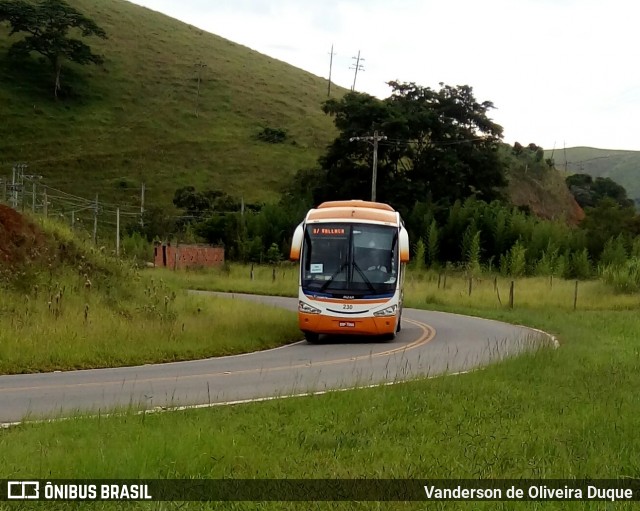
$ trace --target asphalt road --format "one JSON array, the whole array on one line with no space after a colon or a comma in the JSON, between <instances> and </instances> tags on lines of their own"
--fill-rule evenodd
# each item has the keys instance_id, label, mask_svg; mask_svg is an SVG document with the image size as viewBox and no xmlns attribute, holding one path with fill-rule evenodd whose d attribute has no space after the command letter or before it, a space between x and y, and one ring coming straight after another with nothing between
<instances>
[{"instance_id":1,"label":"asphalt road","mask_svg":"<svg viewBox=\"0 0 640 511\"><path fill-rule=\"evenodd\" d=\"M325 344L309 344L305 341L270 350L241 355L186 362L118 368L4 376L0 376L0 423L5 425L24 420L70 416L76 412L105 413L117 407L133 407L141 409L164 408L253 400L369 385L471 370L544 343L555 342L545 334L531 329L488 320L444 313L410 309L403 311L403 328L394 341L378 342L371 339L329 339ZM297 299L234 294L228 296L233 299L251 300L297 310Z\"/></svg>"}]
</instances>

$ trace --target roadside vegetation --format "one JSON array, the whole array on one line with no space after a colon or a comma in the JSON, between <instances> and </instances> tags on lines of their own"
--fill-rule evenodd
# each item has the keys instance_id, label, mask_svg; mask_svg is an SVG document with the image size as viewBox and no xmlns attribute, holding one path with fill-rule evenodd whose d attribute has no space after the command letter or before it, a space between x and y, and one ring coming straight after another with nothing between
<instances>
[{"instance_id":1,"label":"roadside vegetation","mask_svg":"<svg viewBox=\"0 0 640 511\"><path fill-rule=\"evenodd\" d=\"M441 307L470 307L484 310L537 309L555 308L569 311L578 310L633 310L640 307L640 295L636 292L624 292L625 288L606 276L600 279L580 280L569 280L551 276L525 277L514 278L496 273L480 272L474 275L462 270L448 269L434 270L420 269L410 266L405 281L405 306L426 309ZM296 264L282 263L278 265L254 265L226 264L223 268L190 270L181 272L155 268L154 273L173 286L187 289L297 297L298 268ZM513 285L513 308L509 301L512 281ZM626 275L621 268L621 280L626 281Z\"/></svg>"},{"instance_id":2,"label":"roadside vegetation","mask_svg":"<svg viewBox=\"0 0 640 511\"><path fill-rule=\"evenodd\" d=\"M142 273L125 260L118 260L105 252L78 241L68 229L55 222L46 222L43 229L0 204L0 237L3 244L0 253L4 260L0 278L0 374L121 366L203 358L252 351L276 346L300 339L294 313L270 307L255 305L248 316L246 304L234 301L188 295L186 290L163 281L161 276ZM9 236L6 226L13 228Z\"/></svg>"}]
</instances>

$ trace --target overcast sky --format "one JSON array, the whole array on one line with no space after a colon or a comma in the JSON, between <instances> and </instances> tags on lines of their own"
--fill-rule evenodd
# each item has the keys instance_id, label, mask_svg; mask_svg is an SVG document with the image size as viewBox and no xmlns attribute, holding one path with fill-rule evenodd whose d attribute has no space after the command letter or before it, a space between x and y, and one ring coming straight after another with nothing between
<instances>
[{"instance_id":1,"label":"overcast sky","mask_svg":"<svg viewBox=\"0 0 640 511\"><path fill-rule=\"evenodd\" d=\"M332 81L348 89L353 85L355 57L360 50L364 70L357 73L356 90L384 98L391 94L385 82L395 80L438 88L440 82L450 85L471 85L478 101L492 101L496 107L489 116L504 127L505 142L535 143L549 149L578 146L618 149L640 150L640 134L636 128L640 114L640 3L626 0L317 0L133 0L138 4L151 8L328 79L331 45L334 49Z\"/></svg>"}]
</instances>

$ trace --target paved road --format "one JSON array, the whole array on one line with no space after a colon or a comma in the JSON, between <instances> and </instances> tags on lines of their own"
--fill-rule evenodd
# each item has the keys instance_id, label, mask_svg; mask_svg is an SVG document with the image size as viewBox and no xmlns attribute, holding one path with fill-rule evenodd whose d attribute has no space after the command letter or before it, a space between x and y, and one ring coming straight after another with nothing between
<instances>
[{"instance_id":1,"label":"paved road","mask_svg":"<svg viewBox=\"0 0 640 511\"><path fill-rule=\"evenodd\" d=\"M303 341L275 349L248 354L186 362L119 368L8 376L0 376L0 423L4 424L29 419L70 415L77 411L103 413L116 407L154 408L219 403L323 391L330 389L378 384L412 378L467 371L548 341L548 336L533 330L494 321L436 312L405 309L403 316L403 328L394 341L376 342L370 339L353 341L334 339L324 344L313 345ZM233 299L251 300L296 310L297 299L234 294Z\"/></svg>"}]
</instances>

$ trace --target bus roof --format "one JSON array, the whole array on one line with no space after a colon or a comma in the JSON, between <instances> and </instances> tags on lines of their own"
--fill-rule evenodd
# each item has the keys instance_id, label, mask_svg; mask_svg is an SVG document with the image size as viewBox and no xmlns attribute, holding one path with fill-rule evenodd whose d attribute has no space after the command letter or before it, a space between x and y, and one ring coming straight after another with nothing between
<instances>
[{"instance_id":1,"label":"bus roof","mask_svg":"<svg viewBox=\"0 0 640 511\"><path fill-rule=\"evenodd\" d=\"M337 207L351 207L368 208L384 210L391 211L395 211L392 207L387 204L376 202L360 200L346 200L342 201L330 201L322 203L318 206L318 209L324 208Z\"/></svg>"},{"instance_id":2,"label":"bus roof","mask_svg":"<svg viewBox=\"0 0 640 511\"><path fill-rule=\"evenodd\" d=\"M378 222L399 226L399 215L392 207L386 204L374 202L354 200L349 201L339 201L325 202L319 205L317 209L310 210L306 219L307 222L322 221L328 222L333 221L340 221L355 222L359 221Z\"/></svg>"}]
</instances>

